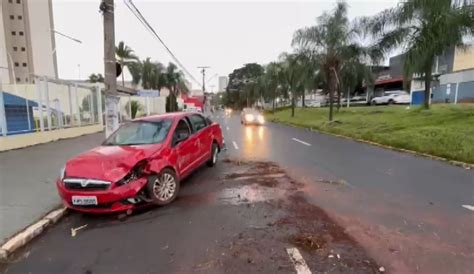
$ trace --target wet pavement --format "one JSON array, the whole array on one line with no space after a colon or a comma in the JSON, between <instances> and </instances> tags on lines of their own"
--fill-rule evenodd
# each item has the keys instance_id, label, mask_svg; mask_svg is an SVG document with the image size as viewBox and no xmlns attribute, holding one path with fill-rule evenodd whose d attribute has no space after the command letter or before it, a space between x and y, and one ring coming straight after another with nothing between
<instances>
[{"instance_id":1,"label":"wet pavement","mask_svg":"<svg viewBox=\"0 0 474 274\"><path fill-rule=\"evenodd\" d=\"M214 115L214 119L221 123L229 149L228 153L232 157L260 160L272 160L288 171L293 178L305 183L304 195L307 200L323 209L375 258L388 271L394 273L474 273L474 212L462 205L474 205L474 171L461 168L442 162L376 147L341 138L279 124L269 123L261 127L255 126L242 126L238 115L226 116L221 113Z\"/></svg>"},{"instance_id":2,"label":"wet pavement","mask_svg":"<svg viewBox=\"0 0 474 274\"><path fill-rule=\"evenodd\" d=\"M295 273L295 266L305 265L314 273L376 273L382 271L390 273L474 273L474 212L461 205L474 205L474 172L441 162L392 151L340 138L282 125L268 123L264 126L241 126L238 115L227 116L219 112L212 118L221 124L228 149L214 169L202 168L184 182L178 200L168 206L143 210L121 221L116 215L94 216L72 213L14 256L9 264L0 267L8 273ZM304 260L303 265L290 255L292 248L296 248ZM71 237L71 228L81 228L75 237Z\"/></svg>"},{"instance_id":3,"label":"wet pavement","mask_svg":"<svg viewBox=\"0 0 474 274\"><path fill-rule=\"evenodd\" d=\"M295 265L289 257L287 249L296 248L302 256L308 268L314 273L377 273L380 266L371 258L361 246L323 211L307 201L302 192L306 185L290 178L277 166L271 163L230 160L220 160L215 168L203 167L183 182L179 198L170 205L142 210L124 219L118 219L117 215L97 216L72 213L14 256L10 264L4 266L5 273L295 273ZM83 227L72 237L71 228Z\"/></svg>"}]
</instances>

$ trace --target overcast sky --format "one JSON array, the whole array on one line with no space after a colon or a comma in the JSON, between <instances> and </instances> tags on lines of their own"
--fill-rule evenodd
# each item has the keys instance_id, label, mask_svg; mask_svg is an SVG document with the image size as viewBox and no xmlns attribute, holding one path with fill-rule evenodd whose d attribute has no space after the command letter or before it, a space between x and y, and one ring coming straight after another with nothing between
<instances>
[{"instance_id":1,"label":"overcast sky","mask_svg":"<svg viewBox=\"0 0 474 274\"><path fill-rule=\"evenodd\" d=\"M206 65L211 67L206 74L208 79L215 74L226 75L246 63L255 62L264 64L277 59L282 51L291 51L291 40L294 31L299 28L315 24L315 18L324 11L334 8L336 1L264 1L260 2L240 1L216 1L212 2L192 1L151 1L133 0L135 4L165 42L196 79L201 81L201 76L197 66ZM69 79L85 78L92 73L103 73L103 26L102 15L98 12L100 0L53 0L54 22L56 30L81 40L82 45L56 35L59 72L60 78ZM172 59L158 41L152 37L128 9L122 0L115 0L116 10L115 16L116 42L123 41L132 48L141 59L149 57L166 65ZM397 0L349 0L349 18L367 15L372 15L384 9L396 5ZM217 77L208 82L208 90L212 84L217 90ZM200 88L197 84L193 82L193 88Z\"/></svg>"}]
</instances>

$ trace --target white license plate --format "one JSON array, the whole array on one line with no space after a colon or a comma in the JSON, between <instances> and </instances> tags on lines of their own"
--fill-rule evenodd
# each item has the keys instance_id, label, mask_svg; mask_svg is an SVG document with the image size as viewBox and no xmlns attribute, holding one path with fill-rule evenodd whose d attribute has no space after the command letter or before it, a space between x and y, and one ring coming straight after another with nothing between
<instances>
[{"instance_id":1,"label":"white license plate","mask_svg":"<svg viewBox=\"0 0 474 274\"><path fill-rule=\"evenodd\" d=\"M75 205L97 205L97 197L95 196L72 196L72 204Z\"/></svg>"}]
</instances>

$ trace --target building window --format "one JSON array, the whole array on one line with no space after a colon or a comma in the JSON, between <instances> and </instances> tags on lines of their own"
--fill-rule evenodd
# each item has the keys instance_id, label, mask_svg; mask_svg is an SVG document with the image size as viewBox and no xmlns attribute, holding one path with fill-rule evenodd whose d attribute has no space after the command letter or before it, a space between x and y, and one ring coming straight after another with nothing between
<instances>
[{"instance_id":1,"label":"building window","mask_svg":"<svg viewBox=\"0 0 474 274\"><path fill-rule=\"evenodd\" d=\"M16 80L16 82L20 82L21 80L21 79L17 77Z\"/></svg>"},{"instance_id":2,"label":"building window","mask_svg":"<svg viewBox=\"0 0 474 274\"><path fill-rule=\"evenodd\" d=\"M24 34L23 30L22 32L21 30L19 33L20 36L23 36Z\"/></svg>"},{"instance_id":3,"label":"building window","mask_svg":"<svg viewBox=\"0 0 474 274\"><path fill-rule=\"evenodd\" d=\"M11 32L12 36L16 36L16 33L17 32L13 31Z\"/></svg>"},{"instance_id":4,"label":"building window","mask_svg":"<svg viewBox=\"0 0 474 274\"><path fill-rule=\"evenodd\" d=\"M9 1L9 3L12 3L14 1L10 0Z\"/></svg>"},{"instance_id":5,"label":"building window","mask_svg":"<svg viewBox=\"0 0 474 274\"><path fill-rule=\"evenodd\" d=\"M23 63L23 65L22 63L23 67L27 67L27 63Z\"/></svg>"},{"instance_id":6,"label":"building window","mask_svg":"<svg viewBox=\"0 0 474 274\"><path fill-rule=\"evenodd\" d=\"M21 51L24 52L26 51L25 47L21 47Z\"/></svg>"},{"instance_id":7,"label":"building window","mask_svg":"<svg viewBox=\"0 0 474 274\"><path fill-rule=\"evenodd\" d=\"M20 15L18 15L17 18L18 20L22 20L22 16Z\"/></svg>"},{"instance_id":8,"label":"building window","mask_svg":"<svg viewBox=\"0 0 474 274\"><path fill-rule=\"evenodd\" d=\"M28 82L28 78L25 78L25 82Z\"/></svg>"},{"instance_id":9,"label":"building window","mask_svg":"<svg viewBox=\"0 0 474 274\"><path fill-rule=\"evenodd\" d=\"M14 15L10 15L10 19L13 20L14 20Z\"/></svg>"},{"instance_id":10,"label":"building window","mask_svg":"<svg viewBox=\"0 0 474 274\"><path fill-rule=\"evenodd\" d=\"M21 0L17 0L17 2L16 0L17 4L21 4Z\"/></svg>"},{"instance_id":11,"label":"building window","mask_svg":"<svg viewBox=\"0 0 474 274\"><path fill-rule=\"evenodd\" d=\"M19 67L19 64L20 63L16 62L14 63L15 67Z\"/></svg>"},{"instance_id":12,"label":"building window","mask_svg":"<svg viewBox=\"0 0 474 274\"><path fill-rule=\"evenodd\" d=\"M15 52L19 49L17 47L13 47L13 49Z\"/></svg>"}]
</instances>

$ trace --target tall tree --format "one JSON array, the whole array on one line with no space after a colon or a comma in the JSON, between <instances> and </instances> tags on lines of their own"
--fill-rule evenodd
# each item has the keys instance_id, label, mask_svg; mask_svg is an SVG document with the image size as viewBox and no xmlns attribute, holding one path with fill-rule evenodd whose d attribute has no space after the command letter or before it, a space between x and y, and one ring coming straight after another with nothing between
<instances>
[{"instance_id":1,"label":"tall tree","mask_svg":"<svg viewBox=\"0 0 474 274\"><path fill-rule=\"evenodd\" d=\"M177 111L176 104L173 103L179 95L179 93L187 91L184 84L184 74L180 71L179 71L177 67L174 63L170 62L166 68L164 72L165 85L168 89L170 93L168 97L170 101L169 105L170 107L169 111Z\"/></svg>"},{"instance_id":2,"label":"tall tree","mask_svg":"<svg viewBox=\"0 0 474 274\"><path fill-rule=\"evenodd\" d=\"M136 62L133 62L128 65L128 69L132 77L132 85L136 86L137 85L140 83L142 77L143 69L143 65L141 61L137 60Z\"/></svg>"},{"instance_id":3,"label":"tall tree","mask_svg":"<svg viewBox=\"0 0 474 274\"><path fill-rule=\"evenodd\" d=\"M247 96L254 93L253 91L256 87L257 79L264 74L264 68L260 65L256 63L249 63L240 68L234 70L229 76L229 83L226 90L228 94L227 98L229 103L231 103L235 108L240 108L246 105L248 100L249 105L253 99Z\"/></svg>"},{"instance_id":4,"label":"tall tree","mask_svg":"<svg viewBox=\"0 0 474 274\"><path fill-rule=\"evenodd\" d=\"M137 61L139 59L132 53L134 52L131 48L126 45L121 40L115 50L115 53L118 58L117 58L118 63L122 66L122 86L124 86L124 70L126 66L128 69L130 64Z\"/></svg>"},{"instance_id":5,"label":"tall tree","mask_svg":"<svg viewBox=\"0 0 474 274\"><path fill-rule=\"evenodd\" d=\"M275 103L276 99L279 95L280 87L282 81L280 78L281 74L279 72L279 64L276 62L270 62L265 68L265 72L263 82L264 80L265 85L265 89L264 94L265 98L270 99L272 103L272 111L276 110L275 109Z\"/></svg>"},{"instance_id":6,"label":"tall tree","mask_svg":"<svg viewBox=\"0 0 474 274\"><path fill-rule=\"evenodd\" d=\"M296 54L282 53L280 56L280 66L279 72L283 81L285 86L288 88L288 92L291 97L291 116L294 117L295 113L296 100L298 96L299 86L301 84L303 73L305 69L305 64L300 55Z\"/></svg>"},{"instance_id":7,"label":"tall tree","mask_svg":"<svg viewBox=\"0 0 474 274\"><path fill-rule=\"evenodd\" d=\"M407 0L400 3L396 7L385 10L373 17L360 19L363 27L377 39L373 49L381 56L386 55L396 48L402 47L405 53L404 70L405 77L410 78L415 73L422 75L425 83L424 98L424 106L427 110L429 106L433 64L435 56L442 54L444 50L455 47L464 47L463 38L467 36L473 36L474 24L471 13L473 8L468 6L468 1L456 0Z\"/></svg>"},{"instance_id":8,"label":"tall tree","mask_svg":"<svg viewBox=\"0 0 474 274\"><path fill-rule=\"evenodd\" d=\"M340 84L340 70L345 61L349 60L353 54L364 54L367 52L356 42L355 38L358 33L354 25L348 20L347 13L347 4L344 2L338 2L334 10L329 13L325 12L317 18L317 25L300 29L295 32L293 39L292 44L302 50L311 54L314 60L318 60L320 68L324 74L329 91L329 121L333 121L333 112L334 94Z\"/></svg>"}]
</instances>

